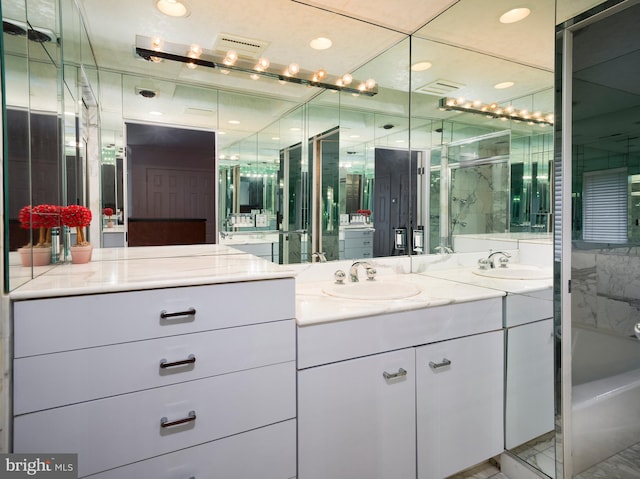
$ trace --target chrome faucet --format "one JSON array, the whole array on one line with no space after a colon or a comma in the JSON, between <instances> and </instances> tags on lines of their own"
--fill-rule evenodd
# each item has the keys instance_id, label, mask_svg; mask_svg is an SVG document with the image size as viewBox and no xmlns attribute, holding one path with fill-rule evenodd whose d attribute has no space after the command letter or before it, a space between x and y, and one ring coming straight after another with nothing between
<instances>
[{"instance_id":1,"label":"chrome faucet","mask_svg":"<svg viewBox=\"0 0 640 479\"><path fill-rule=\"evenodd\" d=\"M312 258L316 258L317 260L317 262L321 262L322 263L327 262L326 253L324 252L316 252L312 254Z\"/></svg>"},{"instance_id":2,"label":"chrome faucet","mask_svg":"<svg viewBox=\"0 0 640 479\"><path fill-rule=\"evenodd\" d=\"M440 245L434 248L434 250L440 254L452 254L453 252L453 250L449 247L444 245Z\"/></svg>"},{"instance_id":3,"label":"chrome faucet","mask_svg":"<svg viewBox=\"0 0 640 479\"><path fill-rule=\"evenodd\" d=\"M490 253L486 259L492 269L495 268L495 260L494 256L498 255L502 255L503 256L499 259L500 263L500 267L507 267L507 264L511 255L508 253L501 251L496 251L494 252L490 252Z\"/></svg>"},{"instance_id":4,"label":"chrome faucet","mask_svg":"<svg viewBox=\"0 0 640 479\"><path fill-rule=\"evenodd\" d=\"M359 282L358 273L358 267L362 265L365 269L368 280L374 280L376 273L376 269L369 263L365 261L356 261L351 265L349 272L350 282Z\"/></svg>"}]
</instances>

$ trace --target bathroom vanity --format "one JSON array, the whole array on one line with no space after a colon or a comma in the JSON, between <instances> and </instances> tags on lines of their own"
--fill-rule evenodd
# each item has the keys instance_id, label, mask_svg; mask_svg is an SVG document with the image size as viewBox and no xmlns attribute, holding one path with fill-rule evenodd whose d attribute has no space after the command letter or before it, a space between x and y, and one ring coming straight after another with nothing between
<instances>
[{"instance_id":1,"label":"bathroom vanity","mask_svg":"<svg viewBox=\"0 0 640 479\"><path fill-rule=\"evenodd\" d=\"M300 478L352 477L383 478L442 478L503 452L503 369L502 292L416 275L400 275L376 281L401 282L417 285L421 292L403 300L362 302L316 296L313 291L322 289L321 283L302 284L298 289L298 465ZM331 313L336 308L350 311L351 319L337 320ZM377 303L390 309L381 314L367 310Z\"/></svg>"},{"instance_id":2,"label":"bathroom vanity","mask_svg":"<svg viewBox=\"0 0 640 479\"><path fill-rule=\"evenodd\" d=\"M535 424L514 437L505 419L521 400L546 400L546 392L524 384L505 382L505 360L521 375L541 365L526 352L532 336L546 342L546 294L548 281L521 282L513 295L502 279L475 277L470 268L430 270L421 274L385 271L384 261L398 265L403 258L375 260L383 273L370 282L358 268L361 281L336 285L328 272L351 266L352 261L304 265L317 279L303 282L300 268L287 269L225 245L200 245L184 247L116 248L97 250L92 262L84 265L63 264L46 270L11 293L13 336L13 453L78 453L79 476L103 479L209 477L212 470L224 477L289 479L340 478L443 478L502 453L507 445L530 439L547 427L546 419L534 415Z\"/></svg>"},{"instance_id":3,"label":"bathroom vanity","mask_svg":"<svg viewBox=\"0 0 640 479\"><path fill-rule=\"evenodd\" d=\"M294 282L291 273L261 259L226 248L210 246L152 250L147 248L97 251L100 256L87 265L61 265L12 292L14 345L13 362L13 451L24 453L78 453L79 475L107 479L139 477L206 477L212 469L224 477L290 478L296 475L296 438Z\"/></svg>"}]
</instances>

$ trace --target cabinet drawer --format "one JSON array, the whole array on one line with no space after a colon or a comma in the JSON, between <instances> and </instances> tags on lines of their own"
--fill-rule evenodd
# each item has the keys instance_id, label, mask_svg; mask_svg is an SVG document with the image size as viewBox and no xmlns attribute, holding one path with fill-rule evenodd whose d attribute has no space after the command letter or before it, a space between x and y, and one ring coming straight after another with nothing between
<instances>
[{"instance_id":1,"label":"cabinet drawer","mask_svg":"<svg viewBox=\"0 0 640 479\"><path fill-rule=\"evenodd\" d=\"M294 318L295 314L295 291L293 278L286 278L277 280L220 284L190 287L173 288L23 301L14 302L14 356L20 357L146 339ZM176 316L163 317L162 311ZM193 310L192 314L176 314Z\"/></svg>"},{"instance_id":2,"label":"cabinet drawer","mask_svg":"<svg viewBox=\"0 0 640 479\"><path fill-rule=\"evenodd\" d=\"M372 227L367 229L353 230L345 229L344 234L345 241L350 240L360 241L365 240L372 240L375 231Z\"/></svg>"},{"instance_id":3,"label":"cabinet drawer","mask_svg":"<svg viewBox=\"0 0 640 479\"><path fill-rule=\"evenodd\" d=\"M296 473L296 423L294 419L208 443L114 469L91 477L91 479L126 479L139 478L170 479L194 477L198 479L240 478L245 479L284 479L294 477Z\"/></svg>"},{"instance_id":4,"label":"cabinet drawer","mask_svg":"<svg viewBox=\"0 0 640 479\"><path fill-rule=\"evenodd\" d=\"M289 419L295 418L295 362L291 362L199 380L28 414L14 418L14 453L64 453L78 453L80 477L192 446ZM179 425L162 427L162 419L169 422L192 419Z\"/></svg>"},{"instance_id":5,"label":"cabinet drawer","mask_svg":"<svg viewBox=\"0 0 640 479\"><path fill-rule=\"evenodd\" d=\"M14 359L14 411L15 415L181 382L295 360L295 325L293 320L276 322L155 339ZM184 360L196 361L174 366L170 364ZM161 367L161 360L165 360L165 367Z\"/></svg>"}]
</instances>

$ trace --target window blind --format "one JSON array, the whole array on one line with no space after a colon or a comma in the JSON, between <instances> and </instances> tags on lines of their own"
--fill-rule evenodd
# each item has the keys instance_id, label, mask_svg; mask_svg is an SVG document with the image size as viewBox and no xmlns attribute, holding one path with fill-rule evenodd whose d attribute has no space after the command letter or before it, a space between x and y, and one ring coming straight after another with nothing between
<instances>
[{"instance_id":1,"label":"window blind","mask_svg":"<svg viewBox=\"0 0 640 479\"><path fill-rule=\"evenodd\" d=\"M588 242L609 243L627 243L628 197L627 173L626 169L610 170L584 173L583 180L583 240Z\"/></svg>"}]
</instances>

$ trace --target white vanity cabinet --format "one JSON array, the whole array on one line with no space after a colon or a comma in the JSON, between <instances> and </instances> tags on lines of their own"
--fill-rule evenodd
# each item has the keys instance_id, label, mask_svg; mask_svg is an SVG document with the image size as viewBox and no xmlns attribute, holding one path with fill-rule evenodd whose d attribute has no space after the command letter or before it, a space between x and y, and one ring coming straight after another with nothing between
<instances>
[{"instance_id":1,"label":"white vanity cabinet","mask_svg":"<svg viewBox=\"0 0 640 479\"><path fill-rule=\"evenodd\" d=\"M440 479L503 452L503 401L504 355L501 297L492 299L298 327L298 479L370 479Z\"/></svg>"},{"instance_id":2,"label":"white vanity cabinet","mask_svg":"<svg viewBox=\"0 0 640 479\"><path fill-rule=\"evenodd\" d=\"M79 477L89 476L104 479L122 479L134 477L175 478L253 477L287 479L296 475L295 332L294 279L280 279L17 301L13 303L14 346L13 431L13 453L78 453Z\"/></svg>"},{"instance_id":3,"label":"white vanity cabinet","mask_svg":"<svg viewBox=\"0 0 640 479\"><path fill-rule=\"evenodd\" d=\"M503 416L504 348L502 331L495 331L422 346L416 349L417 450L418 479L441 479L493 457L503 451Z\"/></svg>"},{"instance_id":4,"label":"white vanity cabinet","mask_svg":"<svg viewBox=\"0 0 640 479\"><path fill-rule=\"evenodd\" d=\"M415 479L415 357L413 348L400 350L307 369L299 372L298 377L299 477L303 479L361 479Z\"/></svg>"}]
</instances>

